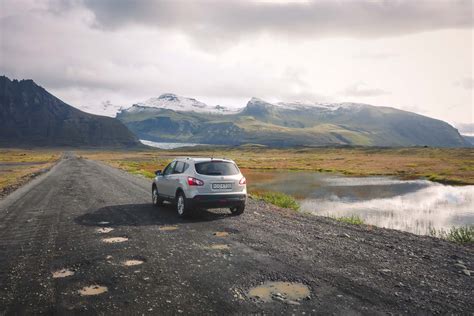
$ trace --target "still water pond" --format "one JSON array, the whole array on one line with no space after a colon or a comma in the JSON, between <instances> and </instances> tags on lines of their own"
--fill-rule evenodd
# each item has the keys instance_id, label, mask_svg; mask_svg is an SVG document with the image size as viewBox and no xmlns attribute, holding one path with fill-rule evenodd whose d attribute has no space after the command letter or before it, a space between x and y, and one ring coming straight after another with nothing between
<instances>
[{"instance_id":1,"label":"still water pond","mask_svg":"<svg viewBox=\"0 0 474 316\"><path fill-rule=\"evenodd\" d=\"M179 143L161 142L157 142L146 140L144 140L140 139L140 142L148 146L163 149L173 149L183 147L192 147L200 145L205 145L207 144L193 143Z\"/></svg>"},{"instance_id":2,"label":"still water pond","mask_svg":"<svg viewBox=\"0 0 474 316\"><path fill-rule=\"evenodd\" d=\"M474 186L448 186L424 180L416 180L404 181L389 177L349 177L319 172L260 171L248 170L244 172L248 180L249 190L258 189L282 192L294 196L299 200L302 211L308 212L319 215L336 217L356 215L362 218L366 223L378 226L402 230L418 234L428 234L431 228L440 229L448 229L454 226L474 225Z\"/></svg>"}]
</instances>

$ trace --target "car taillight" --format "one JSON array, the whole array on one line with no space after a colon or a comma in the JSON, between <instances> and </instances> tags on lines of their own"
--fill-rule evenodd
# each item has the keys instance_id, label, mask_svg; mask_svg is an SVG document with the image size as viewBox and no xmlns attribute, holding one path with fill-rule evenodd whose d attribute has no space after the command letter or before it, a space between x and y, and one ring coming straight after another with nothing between
<instances>
[{"instance_id":1,"label":"car taillight","mask_svg":"<svg viewBox=\"0 0 474 316\"><path fill-rule=\"evenodd\" d=\"M240 185L242 185L246 184L246 179L244 176L239 182Z\"/></svg>"},{"instance_id":2,"label":"car taillight","mask_svg":"<svg viewBox=\"0 0 474 316\"><path fill-rule=\"evenodd\" d=\"M187 179L188 183L188 185L193 186L203 186L204 184L204 182L203 181L192 177L188 177Z\"/></svg>"}]
</instances>

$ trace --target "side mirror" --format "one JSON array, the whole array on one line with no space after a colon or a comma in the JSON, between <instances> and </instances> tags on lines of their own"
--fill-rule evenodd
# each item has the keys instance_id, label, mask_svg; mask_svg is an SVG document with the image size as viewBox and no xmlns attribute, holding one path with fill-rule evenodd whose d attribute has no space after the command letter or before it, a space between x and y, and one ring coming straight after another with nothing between
<instances>
[{"instance_id":1,"label":"side mirror","mask_svg":"<svg viewBox=\"0 0 474 316\"><path fill-rule=\"evenodd\" d=\"M158 176L162 175L162 170L159 170L155 171L156 176Z\"/></svg>"}]
</instances>

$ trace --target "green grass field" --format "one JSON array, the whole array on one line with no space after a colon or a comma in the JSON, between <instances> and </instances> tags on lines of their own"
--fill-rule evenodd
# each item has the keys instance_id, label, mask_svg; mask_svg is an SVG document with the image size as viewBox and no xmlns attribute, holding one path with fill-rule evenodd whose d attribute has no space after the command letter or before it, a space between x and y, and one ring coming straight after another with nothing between
<instances>
[{"instance_id":1,"label":"green grass field","mask_svg":"<svg viewBox=\"0 0 474 316\"><path fill-rule=\"evenodd\" d=\"M49 168L61 157L61 150L35 150L13 149L2 149L0 152L0 193L6 192L11 188L16 187L22 183L27 181L33 175L41 171Z\"/></svg>"},{"instance_id":2,"label":"green grass field","mask_svg":"<svg viewBox=\"0 0 474 316\"><path fill-rule=\"evenodd\" d=\"M120 151L80 151L79 154L87 158L103 161L116 167L132 172L152 177L155 170L164 168L169 161L178 156L200 156L223 157L235 160L243 171L256 169L298 170L307 170L325 172L334 172L352 176L372 176L377 175L396 176L402 179L424 178L443 183L460 185L465 184L474 184L474 149L468 148L451 149L443 148L308 148L286 149L270 149L259 146L243 146L235 148L216 147L212 148L194 148L170 150Z\"/></svg>"}]
</instances>

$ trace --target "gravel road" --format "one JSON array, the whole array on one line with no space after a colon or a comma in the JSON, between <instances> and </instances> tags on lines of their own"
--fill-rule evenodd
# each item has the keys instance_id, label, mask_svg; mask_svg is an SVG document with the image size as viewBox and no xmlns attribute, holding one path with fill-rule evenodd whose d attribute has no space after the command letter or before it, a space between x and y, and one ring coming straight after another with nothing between
<instances>
[{"instance_id":1,"label":"gravel road","mask_svg":"<svg viewBox=\"0 0 474 316\"><path fill-rule=\"evenodd\" d=\"M179 220L172 207L154 208L151 204L150 181L96 162L67 155L47 173L40 176L0 201L0 315L27 314L242 314L255 313L282 314L426 314L441 313L474 314L473 285L474 255L474 247L457 245L442 240L374 227L346 225L329 219L283 210L249 198L246 212L241 216L231 216L227 210L198 211L189 219Z\"/></svg>"}]
</instances>

